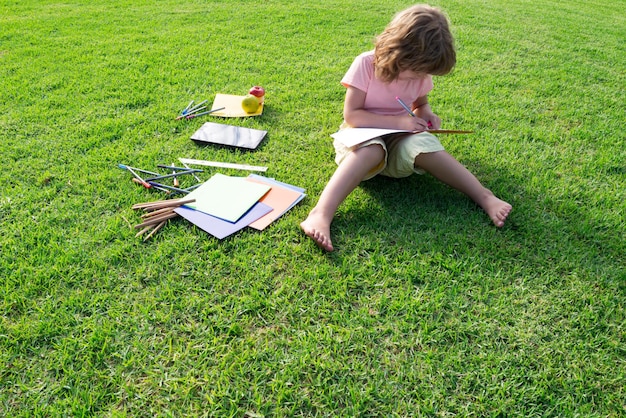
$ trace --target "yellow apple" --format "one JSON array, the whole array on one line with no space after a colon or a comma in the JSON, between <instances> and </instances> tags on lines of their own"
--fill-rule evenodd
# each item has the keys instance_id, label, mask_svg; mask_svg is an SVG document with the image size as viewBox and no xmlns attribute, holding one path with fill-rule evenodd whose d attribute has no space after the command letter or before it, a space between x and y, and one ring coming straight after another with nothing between
<instances>
[{"instance_id":1,"label":"yellow apple","mask_svg":"<svg viewBox=\"0 0 626 418\"><path fill-rule=\"evenodd\" d=\"M243 99L241 105L243 110L247 113L254 113L257 111L259 107L259 103L256 97L252 95L246 95Z\"/></svg>"}]
</instances>

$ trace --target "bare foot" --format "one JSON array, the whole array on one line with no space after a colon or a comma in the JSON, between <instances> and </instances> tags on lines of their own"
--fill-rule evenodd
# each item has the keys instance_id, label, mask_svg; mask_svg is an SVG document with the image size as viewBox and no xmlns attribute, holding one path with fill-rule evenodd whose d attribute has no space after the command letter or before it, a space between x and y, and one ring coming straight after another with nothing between
<instances>
[{"instance_id":1,"label":"bare foot","mask_svg":"<svg viewBox=\"0 0 626 418\"><path fill-rule=\"evenodd\" d=\"M316 244L321 248L329 252L334 250L330 236L330 224L323 216L318 214L314 208L310 213L306 220L299 224L300 226L307 236L313 239Z\"/></svg>"},{"instance_id":2,"label":"bare foot","mask_svg":"<svg viewBox=\"0 0 626 418\"><path fill-rule=\"evenodd\" d=\"M512 209L512 206L508 203L498 198L494 195L490 195L481 206L490 217L495 226L499 227L503 226L508 216Z\"/></svg>"}]
</instances>

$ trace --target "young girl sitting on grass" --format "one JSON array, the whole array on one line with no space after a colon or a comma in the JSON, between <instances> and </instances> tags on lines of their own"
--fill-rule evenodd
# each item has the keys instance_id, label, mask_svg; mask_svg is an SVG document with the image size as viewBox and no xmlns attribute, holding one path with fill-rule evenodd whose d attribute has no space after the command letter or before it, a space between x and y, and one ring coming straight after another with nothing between
<instances>
[{"instance_id":1,"label":"young girl sitting on grass","mask_svg":"<svg viewBox=\"0 0 626 418\"><path fill-rule=\"evenodd\" d=\"M447 18L440 10L426 5L416 5L398 13L377 39L374 50L358 55L341 81L346 89L343 129L367 127L416 131L421 133L395 135L391 137L375 138L348 149L338 141L334 142L338 167L323 191L316 205L300 225L304 232L326 251L334 251L330 234L330 226L339 205L361 182L379 174L396 178L406 177L414 173L429 173L441 181L469 196L486 212L497 227L502 227L512 208L510 204L498 198L478 181L475 176L446 151L436 137L424 130L441 128L441 119L431 111L428 101L428 94L433 87L432 75L444 75L450 72L456 63L456 54ZM415 118L403 108L396 97L411 105Z\"/></svg>"}]
</instances>

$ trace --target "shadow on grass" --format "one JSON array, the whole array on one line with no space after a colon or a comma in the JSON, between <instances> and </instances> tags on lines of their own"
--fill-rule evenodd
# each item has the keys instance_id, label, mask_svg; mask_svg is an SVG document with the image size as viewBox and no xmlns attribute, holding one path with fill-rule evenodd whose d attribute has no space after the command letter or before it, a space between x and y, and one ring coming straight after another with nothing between
<instances>
[{"instance_id":1,"label":"shadow on grass","mask_svg":"<svg viewBox=\"0 0 626 418\"><path fill-rule=\"evenodd\" d=\"M514 208L503 228L496 228L484 211L469 198L428 175L415 175L402 179L395 179L379 176L361 184L355 193L366 193L370 198L348 199L340 209L332 227L333 241L337 250L334 256L339 259L350 256L357 252L405 253L412 254L439 253L474 259L483 266L489 264L495 269L513 272L521 268L533 275L547 273L557 282L563 277L576 272L585 272L594 277L594 271L603 271L601 280L608 280L624 291L624 262L621 255L626 251L618 215L611 218L600 215L608 209L579 205L568 205L565 212L560 203L542 194L532 192L527 179L499 168L487 181L481 179L495 194L511 203ZM495 172L481 163L482 171L488 173Z\"/></svg>"}]
</instances>

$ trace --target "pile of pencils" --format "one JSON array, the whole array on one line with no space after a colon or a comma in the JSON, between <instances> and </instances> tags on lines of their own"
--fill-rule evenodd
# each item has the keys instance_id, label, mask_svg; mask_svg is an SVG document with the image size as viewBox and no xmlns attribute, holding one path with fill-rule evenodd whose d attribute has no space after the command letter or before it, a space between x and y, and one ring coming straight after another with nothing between
<instances>
[{"instance_id":1,"label":"pile of pencils","mask_svg":"<svg viewBox=\"0 0 626 418\"><path fill-rule=\"evenodd\" d=\"M144 242L149 239L171 219L177 217L178 215L174 210L182 205L194 202L195 199L182 199L162 200L153 202L139 203L132 206L132 209L138 210L141 209L147 212L141 216L143 221L141 224L135 225L135 229L141 229L136 235L137 237L149 232L144 238Z\"/></svg>"},{"instance_id":2,"label":"pile of pencils","mask_svg":"<svg viewBox=\"0 0 626 418\"><path fill-rule=\"evenodd\" d=\"M204 170L190 168L164 165L157 165L161 168L172 170L172 172L167 174L161 174L139 168L133 167L123 164L118 164L119 168L129 171L133 176L133 182L141 185L146 188L159 190L168 193L177 193L186 194L198 187L202 184L196 173L200 173ZM191 174L199 183L186 188L180 188L178 177ZM168 185L163 183L161 180L173 178L173 186Z\"/></svg>"},{"instance_id":3,"label":"pile of pencils","mask_svg":"<svg viewBox=\"0 0 626 418\"><path fill-rule=\"evenodd\" d=\"M202 101L195 106L193 99L187 106L186 108L181 111L180 115L176 117L176 120L185 119L193 119L193 118L209 114L220 110L224 110L224 107L205 111L207 100Z\"/></svg>"}]
</instances>

